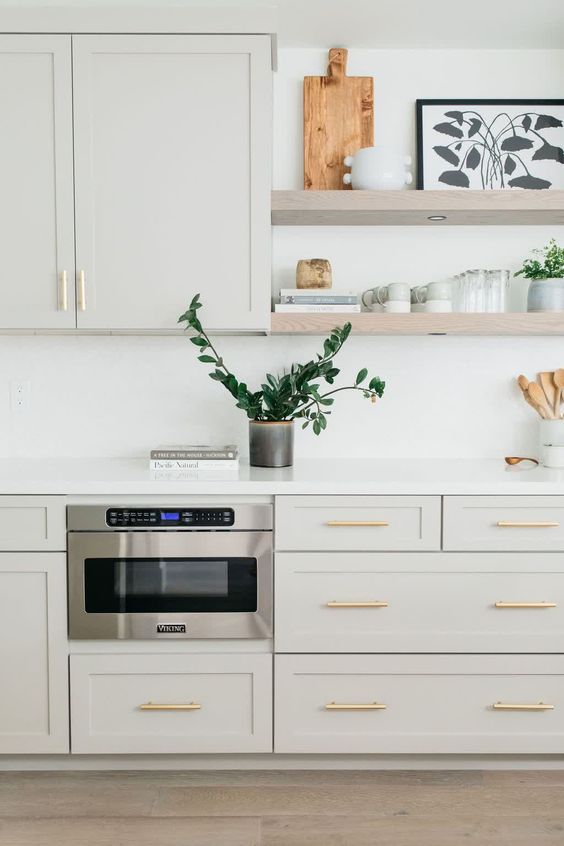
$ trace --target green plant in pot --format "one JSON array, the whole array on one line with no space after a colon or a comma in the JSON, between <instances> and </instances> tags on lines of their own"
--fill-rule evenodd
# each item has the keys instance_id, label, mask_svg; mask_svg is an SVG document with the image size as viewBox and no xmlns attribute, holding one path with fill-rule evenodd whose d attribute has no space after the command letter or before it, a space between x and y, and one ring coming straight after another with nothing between
<instances>
[{"instance_id":1,"label":"green plant in pot","mask_svg":"<svg viewBox=\"0 0 564 846\"><path fill-rule=\"evenodd\" d=\"M253 391L231 373L201 324L198 313L202 306L200 295L196 293L186 312L178 318L178 323L186 323L186 330L193 330L190 340L198 349L198 360L212 367L209 377L222 384L234 398L238 408L245 412L250 422L250 464L256 466L278 467L291 465L293 460L293 440L294 420L301 420L303 430L311 426L315 436L325 430L336 394L346 391L355 391L374 402L383 395L385 383L377 377L369 377L367 368L361 368L352 384L331 388L340 370L334 366L333 359L342 348L351 332L351 323L335 329L323 343L323 353L304 364L294 364L281 375L266 374L265 380L258 390Z\"/></svg>"},{"instance_id":2,"label":"green plant in pot","mask_svg":"<svg viewBox=\"0 0 564 846\"><path fill-rule=\"evenodd\" d=\"M528 291L527 306L528 312L564 311L564 248L558 246L553 238L544 248L533 251L534 258L530 258L525 260L521 269L515 273L515 277L522 276L531 280Z\"/></svg>"}]
</instances>

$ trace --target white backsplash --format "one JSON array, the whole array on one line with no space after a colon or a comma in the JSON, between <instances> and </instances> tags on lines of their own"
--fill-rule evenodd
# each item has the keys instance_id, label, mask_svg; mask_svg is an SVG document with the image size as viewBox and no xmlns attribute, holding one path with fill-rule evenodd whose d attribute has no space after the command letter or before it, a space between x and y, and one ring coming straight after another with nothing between
<instances>
[{"instance_id":1,"label":"white backsplash","mask_svg":"<svg viewBox=\"0 0 564 846\"><path fill-rule=\"evenodd\" d=\"M225 390L208 378L205 367L195 360L195 349L182 337L88 337L0 336L0 456L142 456L159 443L237 441L246 453L246 421ZM511 381L516 374L564 366L564 344L560 338L352 337L338 360L343 379L350 380L363 365L389 384L383 401L374 406L359 396L339 396L326 432L317 438L309 431L297 433L296 456L343 457L491 457L532 452L537 444L536 420ZM327 256L333 264L335 287L359 289L392 281L422 282L443 278L471 266L516 267L529 250L555 236L564 241L564 227L281 228L273 235L275 288L293 285L296 259ZM375 138L382 143L402 143L406 152L413 151L415 97L560 97L564 66L564 51L350 51L348 74L375 75ZM275 84L275 130L274 183L277 188L301 188L301 77L324 72L326 54L317 50L281 50ZM308 358L318 350L321 338L218 338L218 345L235 374L257 386L266 369L275 372L293 361ZM28 414L11 413L9 384L12 379L31 381L31 406ZM513 291L513 308L523 304L526 285L521 282ZM199 285L187 280L186 301Z\"/></svg>"},{"instance_id":2,"label":"white backsplash","mask_svg":"<svg viewBox=\"0 0 564 846\"><path fill-rule=\"evenodd\" d=\"M246 453L246 421L226 391L207 377L205 366L195 360L195 349L185 338L67 337L0 337L0 455L5 456L144 456L151 447L162 443L225 441L238 442ZM326 432L317 438L309 431L297 431L297 455L325 457L399 456L406 457L493 457L509 454L526 454L535 449L537 439L535 414L523 401L511 378L514 374L554 368L564 363L564 345L560 339L423 337L351 338L338 358L343 380L349 381L363 365L387 380L385 399L375 405L356 395L339 395ZM218 338L226 362L252 386L258 385L265 368L276 371L290 361L310 356L319 348L319 338ZM8 385L10 378L27 379L33 384L29 414L11 414Z\"/></svg>"}]
</instances>

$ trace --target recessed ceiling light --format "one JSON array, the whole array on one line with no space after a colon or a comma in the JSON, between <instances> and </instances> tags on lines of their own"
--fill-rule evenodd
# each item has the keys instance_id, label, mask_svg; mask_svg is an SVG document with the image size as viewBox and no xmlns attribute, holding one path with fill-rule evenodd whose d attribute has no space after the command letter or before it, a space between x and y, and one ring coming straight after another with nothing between
<instances>
[{"instance_id":1,"label":"recessed ceiling light","mask_svg":"<svg viewBox=\"0 0 564 846\"><path fill-rule=\"evenodd\" d=\"M427 219L431 221L443 221L447 219L445 215L432 215L427 217Z\"/></svg>"}]
</instances>

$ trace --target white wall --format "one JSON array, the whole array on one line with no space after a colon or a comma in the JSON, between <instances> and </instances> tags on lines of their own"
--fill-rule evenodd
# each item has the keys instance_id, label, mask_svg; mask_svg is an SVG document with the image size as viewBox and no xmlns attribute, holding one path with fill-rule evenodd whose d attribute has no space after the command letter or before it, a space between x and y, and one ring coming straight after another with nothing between
<instances>
[{"instance_id":1,"label":"white wall","mask_svg":"<svg viewBox=\"0 0 564 846\"><path fill-rule=\"evenodd\" d=\"M246 421L223 389L208 379L204 366L195 361L194 349L184 338L84 337L9 337L0 337L0 455L142 456L155 444L188 441L237 441L246 449ZM351 377L364 365L389 383L384 400L375 406L356 396L341 396L324 435L298 432L297 456L434 456L489 457L533 451L536 440L535 417L518 395L511 377L564 365L564 346L561 339L424 337L420 338L352 338L340 357L343 378ZM516 267L529 249L555 237L564 242L564 227L436 228L280 228L274 235L274 287L292 284L296 259L315 256L331 258L336 286L357 288L398 279L415 283L448 276L470 266ZM413 151L414 101L417 97L560 97L562 92L564 51L350 51L349 73L375 76L376 142L400 145L407 152ZM275 188L301 188L301 80L304 74L323 73L326 55L317 50L282 50L275 85ZM320 338L245 338L218 338L225 359L250 385L259 384L265 369L274 371L316 352ZM25 416L10 413L9 381L13 378L32 380L32 411ZM523 298L522 284L514 303Z\"/></svg>"}]
</instances>

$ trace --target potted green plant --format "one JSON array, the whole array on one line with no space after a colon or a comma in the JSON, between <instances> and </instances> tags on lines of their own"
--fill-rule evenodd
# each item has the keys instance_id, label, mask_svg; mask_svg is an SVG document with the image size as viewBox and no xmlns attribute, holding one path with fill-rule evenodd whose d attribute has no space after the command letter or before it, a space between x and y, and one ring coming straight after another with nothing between
<instances>
[{"instance_id":1,"label":"potted green plant","mask_svg":"<svg viewBox=\"0 0 564 846\"><path fill-rule=\"evenodd\" d=\"M257 391L250 390L245 382L241 382L231 373L201 324L197 313L202 306L200 295L196 293L186 312L178 318L178 323L186 323L186 329L193 332L189 340L198 348L198 360L212 367L209 377L222 384L235 399L237 407L245 412L249 420L250 448L250 465L274 467L287 466L293 464L293 434L294 420L301 420L303 429L310 427L317 436L326 428L335 394L345 391L357 391L373 402L382 397L386 385L377 377L368 378L368 369L362 367L352 384L323 391L322 384L332 386L340 370L334 366L333 360L351 333L351 323L335 329L323 343L323 353L304 364L294 364L281 375L266 374L265 381Z\"/></svg>"},{"instance_id":2,"label":"potted green plant","mask_svg":"<svg viewBox=\"0 0 564 846\"><path fill-rule=\"evenodd\" d=\"M564 248L558 246L553 238L544 248L532 251L536 258L530 258L525 260L521 269L515 273L515 276L522 276L531 280L528 291L527 306L528 312L564 311Z\"/></svg>"}]
</instances>

